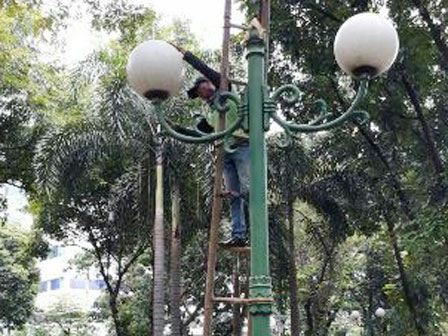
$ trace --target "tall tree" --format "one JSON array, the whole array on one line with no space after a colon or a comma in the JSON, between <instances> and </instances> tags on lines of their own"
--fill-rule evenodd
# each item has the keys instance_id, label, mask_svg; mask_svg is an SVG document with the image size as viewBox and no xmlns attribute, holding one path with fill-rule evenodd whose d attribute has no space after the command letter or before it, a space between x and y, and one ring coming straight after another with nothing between
<instances>
[{"instance_id":1,"label":"tall tree","mask_svg":"<svg viewBox=\"0 0 448 336\"><path fill-rule=\"evenodd\" d=\"M39 275L36 266L36 257L42 257L46 251L44 246L39 241L39 234L34 237L28 233L23 232L10 225L2 225L0 228L0 276L2 280L0 284L0 326L8 331L21 327L32 314L34 303L34 298L37 292Z\"/></svg>"},{"instance_id":2,"label":"tall tree","mask_svg":"<svg viewBox=\"0 0 448 336\"><path fill-rule=\"evenodd\" d=\"M154 274L153 307L153 335L163 335L165 327L165 238L164 215L164 180L163 169L163 144L159 143L157 146L156 155L156 193L155 208L154 231L154 240L153 244L154 254Z\"/></svg>"},{"instance_id":3,"label":"tall tree","mask_svg":"<svg viewBox=\"0 0 448 336\"><path fill-rule=\"evenodd\" d=\"M181 336L182 332L181 327L182 327L181 312L181 269L180 265L181 259L181 229L180 206L180 188L179 184L176 180L173 185L172 198L172 222L171 227L170 262L170 289L171 321L171 332L173 336Z\"/></svg>"}]
</instances>

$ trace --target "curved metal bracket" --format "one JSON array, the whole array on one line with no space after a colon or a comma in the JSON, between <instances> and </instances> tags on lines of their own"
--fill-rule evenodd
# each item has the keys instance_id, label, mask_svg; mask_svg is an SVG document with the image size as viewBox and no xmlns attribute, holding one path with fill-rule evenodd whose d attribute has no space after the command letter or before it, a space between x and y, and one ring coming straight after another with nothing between
<instances>
[{"instance_id":1,"label":"curved metal bracket","mask_svg":"<svg viewBox=\"0 0 448 336\"><path fill-rule=\"evenodd\" d=\"M230 108L230 102L228 101L233 101L238 107L240 104L240 99L238 95L234 93L230 92L221 92L214 97L213 104L214 106L218 112L227 112Z\"/></svg>"},{"instance_id":2,"label":"curved metal bracket","mask_svg":"<svg viewBox=\"0 0 448 336\"><path fill-rule=\"evenodd\" d=\"M271 99L272 101L277 102L281 100L283 100L288 104L293 104L297 102L301 97L302 94L298 87L292 84L286 84L277 89L272 95ZM289 96L284 95L289 93Z\"/></svg>"},{"instance_id":3,"label":"curved metal bracket","mask_svg":"<svg viewBox=\"0 0 448 336\"><path fill-rule=\"evenodd\" d=\"M241 126L245 116L239 110L237 119L225 129L221 131L207 134L199 132L203 136L195 137L182 134L176 131L168 124L162 105L160 101L154 101L156 116L164 132L177 140L187 143L208 143L231 136ZM215 99L215 107L220 113L224 113L230 109L229 100L230 100L239 105L239 99L236 94L229 92L225 92L218 95Z\"/></svg>"},{"instance_id":4,"label":"curved metal bracket","mask_svg":"<svg viewBox=\"0 0 448 336\"><path fill-rule=\"evenodd\" d=\"M280 143L278 143L278 146L281 148L288 148L290 145L291 147L293 135L290 129L286 128L283 128L284 131L282 137L284 138L280 139Z\"/></svg>"},{"instance_id":5,"label":"curved metal bracket","mask_svg":"<svg viewBox=\"0 0 448 336\"><path fill-rule=\"evenodd\" d=\"M275 111L270 110L270 115L273 120L285 130L304 133L311 133L331 129L345 122L346 121L355 117L365 116L367 112L356 110L356 109L367 93L368 89L368 78L362 78L357 94L352 104L348 110L341 115L331 120L325 121L332 117L332 114L328 113L326 103L322 100L317 101L316 103L320 104L320 116L315 120L307 124L297 124L292 122L288 122L279 117ZM286 85L281 87L273 93L272 98L273 103L282 99L291 104L295 103L300 97L300 91L295 85ZM290 93L290 97L281 97L286 93Z\"/></svg>"},{"instance_id":6,"label":"curved metal bracket","mask_svg":"<svg viewBox=\"0 0 448 336\"><path fill-rule=\"evenodd\" d=\"M232 147L234 144L235 143L231 135L230 135L226 137L225 136L224 143L224 151L229 154L235 153L237 151L237 147L233 148Z\"/></svg>"}]
</instances>

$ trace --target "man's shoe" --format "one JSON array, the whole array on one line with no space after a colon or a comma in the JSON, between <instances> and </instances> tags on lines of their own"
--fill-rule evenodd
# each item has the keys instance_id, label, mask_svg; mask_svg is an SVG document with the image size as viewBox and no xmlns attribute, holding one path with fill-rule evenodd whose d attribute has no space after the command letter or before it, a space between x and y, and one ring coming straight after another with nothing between
<instances>
[{"instance_id":1,"label":"man's shoe","mask_svg":"<svg viewBox=\"0 0 448 336\"><path fill-rule=\"evenodd\" d=\"M235 240L235 246L242 247L246 247L248 245L247 238L243 237L237 237L233 239Z\"/></svg>"},{"instance_id":2,"label":"man's shoe","mask_svg":"<svg viewBox=\"0 0 448 336\"><path fill-rule=\"evenodd\" d=\"M233 191L226 190L222 190L220 194L222 198L226 198L231 200L232 199L238 197L240 197L240 193Z\"/></svg>"},{"instance_id":3,"label":"man's shoe","mask_svg":"<svg viewBox=\"0 0 448 336\"><path fill-rule=\"evenodd\" d=\"M221 198L227 201L232 201L232 200L234 197L233 193L231 191L223 190L220 194Z\"/></svg>"},{"instance_id":4,"label":"man's shoe","mask_svg":"<svg viewBox=\"0 0 448 336\"><path fill-rule=\"evenodd\" d=\"M220 243L220 245L224 246L225 247L242 247L247 246L247 242L246 238L240 237L232 237L232 238L226 241Z\"/></svg>"},{"instance_id":5,"label":"man's shoe","mask_svg":"<svg viewBox=\"0 0 448 336\"><path fill-rule=\"evenodd\" d=\"M232 247L237 246L236 243L237 243L234 237L231 238L225 241L221 242L220 243L221 246L226 247Z\"/></svg>"},{"instance_id":6,"label":"man's shoe","mask_svg":"<svg viewBox=\"0 0 448 336\"><path fill-rule=\"evenodd\" d=\"M246 202L248 203L249 201L249 193L248 191L244 191L240 193L240 197Z\"/></svg>"}]
</instances>

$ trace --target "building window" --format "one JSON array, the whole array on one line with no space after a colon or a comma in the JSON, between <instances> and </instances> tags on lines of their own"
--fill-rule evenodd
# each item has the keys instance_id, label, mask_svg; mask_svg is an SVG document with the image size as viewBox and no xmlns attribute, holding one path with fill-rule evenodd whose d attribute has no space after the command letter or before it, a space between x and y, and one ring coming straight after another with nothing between
<instances>
[{"instance_id":1,"label":"building window","mask_svg":"<svg viewBox=\"0 0 448 336\"><path fill-rule=\"evenodd\" d=\"M94 290L100 290L104 288L105 286L105 282L102 280L94 280L89 282L89 289Z\"/></svg>"},{"instance_id":2,"label":"building window","mask_svg":"<svg viewBox=\"0 0 448 336\"><path fill-rule=\"evenodd\" d=\"M62 255L62 247L60 246L52 246L48 254L47 259L52 259L58 257Z\"/></svg>"},{"instance_id":3,"label":"building window","mask_svg":"<svg viewBox=\"0 0 448 336\"><path fill-rule=\"evenodd\" d=\"M89 283L85 280L81 279L71 279L70 282L70 288L75 289L86 289L88 284Z\"/></svg>"},{"instance_id":4,"label":"building window","mask_svg":"<svg viewBox=\"0 0 448 336\"><path fill-rule=\"evenodd\" d=\"M61 278L56 279L50 280L50 290L57 290L61 288L62 286L62 281L63 279Z\"/></svg>"},{"instance_id":5,"label":"building window","mask_svg":"<svg viewBox=\"0 0 448 336\"><path fill-rule=\"evenodd\" d=\"M39 287L39 292L46 292L48 290L47 281L43 281L45 282L40 282Z\"/></svg>"}]
</instances>

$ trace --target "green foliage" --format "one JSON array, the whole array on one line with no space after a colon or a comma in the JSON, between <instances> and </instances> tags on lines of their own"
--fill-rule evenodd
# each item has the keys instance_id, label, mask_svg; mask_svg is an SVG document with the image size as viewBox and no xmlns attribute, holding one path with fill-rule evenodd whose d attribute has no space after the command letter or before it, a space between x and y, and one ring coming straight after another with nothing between
<instances>
[{"instance_id":1,"label":"green foliage","mask_svg":"<svg viewBox=\"0 0 448 336\"><path fill-rule=\"evenodd\" d=\"M20 330L15 332L13 336L24 336L28 335L39 336L62 336L66 335L79 336L92 336L98 333L98 327L93 324L100 321L96 321L92 316L85 312L76 309L66 302L61 301L50 310L45 312L38 311L34 313L33 318Z\"/></svg>"},{"instance_id":2,"label":"green foliage","mask_svg":"<svg viewBox=\"0 0 448 336\"><path fill-rule=\"evenodd\" d=\"M40 47L57 26L63 17L52 11L43 14L38 3L34 1L5 1L0 4L0 49L2 50L0 58L0 105L1 109L0 118L0 183L16 183L31 193L34 174L29 163L33 158L33 149L37 139L45 127L44 118L49 115L54 115L58 109L58 101L63 94L60 89L60 77L55 68L45 63Z\"/></svg>"},{"instance_id":3,"label":"green foliage","mask_svg":"<svg viewBox=\"0 0 448 336\"><path fill-rule=\"evenodd\" d=\"M2 280L0 286L0 325L5 328L12 329L19 327L24 324L32 313L34 298L37 292L38 272L35 266L35 262L36 252L33 247L35 245L33 242L34 238L28 234L7 225L8 226L0 226L0 277Z\"/></svg>"},{"instance_id":4,"label":"green foliage","mask_svg":"<svg viewBox=\"0 0 448 336\"><path fill-rule=\"evenodd\" d=\"M130 336L146 335L151 333L152 299L151 301L152 276L149 270L151 269L151 265L149 265L150 259L147 255L146 258L142 258L139 264L134 267L126 278L125 285L128 289L122 300L120 311L120 318L128 325L127 329Z\"/></svg>"}]
</instances>

